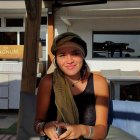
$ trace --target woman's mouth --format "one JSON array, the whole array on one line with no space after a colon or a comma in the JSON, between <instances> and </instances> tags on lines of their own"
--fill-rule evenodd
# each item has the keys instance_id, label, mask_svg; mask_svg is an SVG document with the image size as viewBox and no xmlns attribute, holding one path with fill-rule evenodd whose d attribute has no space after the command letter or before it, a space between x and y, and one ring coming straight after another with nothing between
<instances>
[{"instance_id":1,"label":"woman's mouth","mask_svg":"<svg viewBox=\"0 0 140 140\"><path fill-rule=\"evenodd\" d=\"M71 70L75 68L75 65L69 65L71 66L67 66L65 67L69 70Z\"/></svg>"}]
</instances>

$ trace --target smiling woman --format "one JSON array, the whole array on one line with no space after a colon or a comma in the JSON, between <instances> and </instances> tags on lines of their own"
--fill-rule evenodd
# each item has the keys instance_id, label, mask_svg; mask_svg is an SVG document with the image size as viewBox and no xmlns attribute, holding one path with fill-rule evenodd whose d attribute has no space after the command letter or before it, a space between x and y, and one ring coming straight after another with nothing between
<instances>
[{"instance_id":1,"label":"smiling woman","mask_svg":"<svg viewBox=\"0 0 140 140\"><path fill-rule=\"evenodd\" d=\"M44 76L39 84L37 96L36 114L34 126L35 130L44 140L49 138L54 140L71 139L106 139L114 138L120 140L120 138L131 140L135 139L132 135L132 137L125 132L118 129L108 124L109 104L109 94L108 83L106 79L100 74L90 72L87 63L85 62L85 58L87 54L87 48L86 43L81 37L76 34L70 32L66 32L59 35L55 38L51 50L54 55L55 63L56 67L53 72Z\"/></svg>"},{"instance_id":2,"label":"smiling woman","mask_svg":"<svg viewBox=\"0 0 140 140\"><path fill-rule=\"evenodd\" d=\"M54 55L55 63L56 67L54 71L42 78L38 88L37 99L35 128L36 132L42 136L47 137L51 139L84 139L102 139L106 138L108 125L107 126L108 116L108 105L109 95L108 84L106 79L100 75L96 74L90 72L87 63L85 62L85 58L87 54L87 46L85 41L81 37L76 34L69 32L61 34L55 38L52 46L51 50ZM57 128L65 128L64 134L58 135Z\"/></svg>"}]
</instances>

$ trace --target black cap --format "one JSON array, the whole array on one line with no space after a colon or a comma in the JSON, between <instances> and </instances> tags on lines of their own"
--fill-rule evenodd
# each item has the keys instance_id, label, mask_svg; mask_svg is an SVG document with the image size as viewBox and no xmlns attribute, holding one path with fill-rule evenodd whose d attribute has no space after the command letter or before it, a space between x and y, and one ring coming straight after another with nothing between
<instances>
[{"instance_id":1,"label":"black cap","mask_svg":"<svg viewBox=\"0 0 140 140\"><path fill-rule=\"evenodd\" d=\"M79 45L80 49L82 49L82 50L84 53L84 57L86 57L87 53L87 45L85 41L78 35L74 33L70 32L67 32L63 33L59 35L54 39L51 50L52 54L54 54L55 55L58 48L57 44L58 45L59 42L59 45L69 41L76 43Z\"/></svg>"}]
</instances>

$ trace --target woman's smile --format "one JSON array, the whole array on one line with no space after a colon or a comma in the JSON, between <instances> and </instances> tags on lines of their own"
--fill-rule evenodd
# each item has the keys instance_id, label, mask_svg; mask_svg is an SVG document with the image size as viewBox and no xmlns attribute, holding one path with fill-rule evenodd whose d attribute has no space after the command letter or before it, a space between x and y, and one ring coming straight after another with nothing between
<instances>
[{"instance_id":1,"label":"woman's smile","mask_svg":"<svg viewBox=\"0 0 140 140\"><path fill-rule=\"evenodd\" d=\"M72 70L76 68L76 65L69 65L65 66L68 70Z\"/></svg>"}]
</instances>

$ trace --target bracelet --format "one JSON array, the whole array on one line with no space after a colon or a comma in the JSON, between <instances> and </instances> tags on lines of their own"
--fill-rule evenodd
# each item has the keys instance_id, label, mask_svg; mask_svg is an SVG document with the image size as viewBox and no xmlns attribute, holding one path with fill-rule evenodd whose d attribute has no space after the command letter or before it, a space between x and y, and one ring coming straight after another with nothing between
<instances>
[{"instance_id":1,"label":"bracelet","mask_svg":"<svg viewBox=\"0 0 140 140\"><path fill-rule=\"evenodd\" d=\"M85 139L93 139L93 137L94 131L92 126L88 126L89 128L89 135L88 136L84 136Z\"/></svg>"},{"instance_id":2,"label":"bracelet","mask_svg":"<svg viewBox=\"0 0 140 140\"><path fill-rule=\"evenodd\" d=\"M46 135L44 128L45 130L46 121L43 125L43 129L42 127L43 131L43 133Z\"/></svg>"},{"instance_id":3,"label":"bracelet","mask_svg":"<svg viewBox=\"0 0 140 140\"><path fill-rule=\"evenodd\" d=\"M41 136L45 136L46 135L44 131L45 122L41 121L36 121L34 126L37 133L41 135Z\"/></svg>"}]
</instances>

